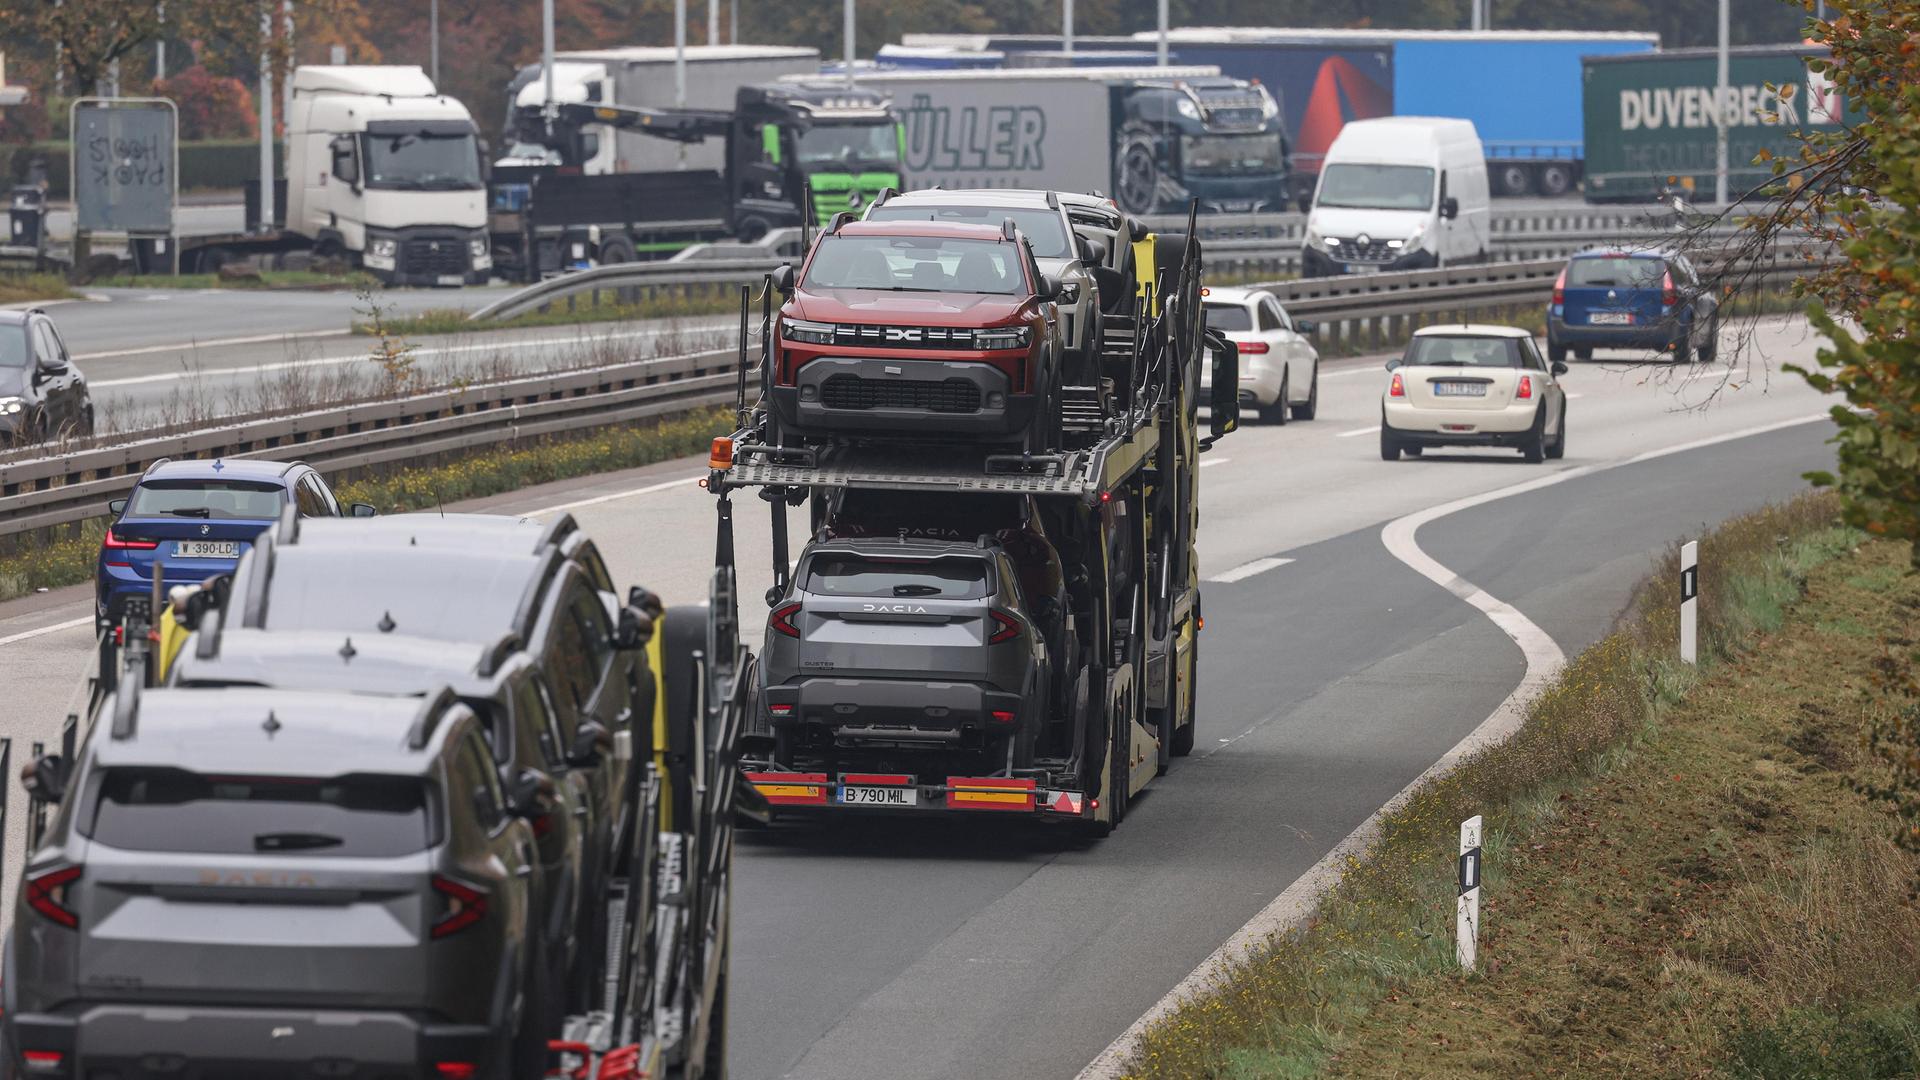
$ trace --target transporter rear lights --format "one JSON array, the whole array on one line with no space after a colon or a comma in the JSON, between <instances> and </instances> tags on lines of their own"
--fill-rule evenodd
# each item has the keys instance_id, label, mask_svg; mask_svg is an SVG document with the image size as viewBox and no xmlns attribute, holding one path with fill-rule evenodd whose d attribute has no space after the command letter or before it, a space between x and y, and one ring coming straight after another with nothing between
<instances>
[{"instance_id":1,"label":"transporter rear lights","mask_svg":"<svg viewBox=\"0 0 1920 1080\"><path fill-rule=\"evenodd\" d=\"M441 939L457 933L482 921L488 912L488 901L485 892L443 875L434 875L431 879L432 888L444 898L446 909L443 915L433 923L430 932L432 939Z\"/></svg>"},{"instance_id":2,"label":"transporter rear lights","mask_svg":"<svg viewBox=\"0 0 1920 1080\"><path fill-rule=\"evenodd\" d=\"M730 468L733 462L733 446L732 439L727 436L719 436L712 439L708 464L711 470L724 471Z\"/></svg>"},{"instance_id":3,"label":"transporter rear lights","mask_svg":"<svg viewBox=\"0 0 1920 1080\"><path fill-rule=\"evenodd\" d=\"M1046 807L1050 811L1076 817L1082 813L1083 799L1081 795L1074 792L1057 791L1050 793Z\"/></svg>"},{"instance_id":4,"label":"transporter rear lights","mask_svg":"<svg viewBox=\"0 0 1920 1080\"><path fill-rule=\"evenodd\" d=\"M1405 397L1405 390L1402 376L1397 372L1392 375L1389 391L1389 397Z\"/></svg>"},{"instance_id":5,"label":"transporter rear lights","mask_svg":"<svg viewBox=\"0 0 1920 1080\"><path fill-rule=\"evenodd\" d=\"M829 801L828 776L823 773L749 772L744 776L771 805L826 805Z\"/></svg>"},{"instance_id":6,"label":"transporter rear lights","mask_svg":"<svg viewBox=\"0 0 1920 1080\"><path fill-rule=\"evenodd\" d=\"M1033 811L1037 802L1036 781L1030 778L987 777L983 778L950 778L947 783L946 806L951 809L1006 811Z\"/></svg>"},{"instance_id":7,"label":"transporter rear lights","mask_svg":"<svg viewBox=\"0 0 1920 1080\"><path fill-rule=\"evenodd\" d=\"M67 887L82 876L82 868L78 866L63 866L38 872L29 876L25 884L26 899L30 908L48 920L69 929L78 927L78 914L67 907Z\"/></svg>"},{"instance_id":8,"label":"transporter rear lights","mask_svg":"<svg viewBox=\"0 0 1920 1080\"><path fill-rule=\"evenodd\" d=\"M798 638L801 634L792 619L800 610L802 605L798 603L789 603L773 610L769 616L769 626L772 630L790 637Z\"/></svg>"},{"instance_id":9,"label":"transporter rear lights","mask_svg":"<svg viewBox=\"0 0 1920 1080\"><path fill-rule=\"evenodd\" d=\"M988 640L988 644L1000 644L1014 639L1020 635L1020 623L1009 615L997 610L990 610L989 614L995 627Z\"/></svg>"}]
</instances>

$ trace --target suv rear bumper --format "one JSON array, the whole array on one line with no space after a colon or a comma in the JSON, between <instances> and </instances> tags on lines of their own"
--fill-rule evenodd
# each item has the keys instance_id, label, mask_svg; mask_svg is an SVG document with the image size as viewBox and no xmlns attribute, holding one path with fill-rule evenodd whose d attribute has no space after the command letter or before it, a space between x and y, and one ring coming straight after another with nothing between
<instances>
[{"instance_id":1,"label":"suv rear bumper","mask_svg":"<svg viewBox=\"0 0 1920 1080\"><path fill-rule=\"evenodd\" d=\"M436 1066L444 1061L483 1064L493 1058L497 1041L487 1026L435 1024L404 1012L233 1008L205 1006L103 1004L79 1007L71 1014L15 1014L10 1019L13 1052L50 1051L65 1055L66 1070L48 1075L81 1076L103 1069L124 1080L177 1080L187 1065L286 1078L363 1075L370 1070L435 1080L444 1074Z\"/></svg>"},{"instance_id":2,"label":"suv rear bumper","mask_svg":"<svg viewBox=\"0 0 1920 1080\"><path fill-rule=\"evenodd\" d=\"M909 680L813 677L766 687L765 696L770 712L776 707L791 706L789 716L770 716L775 725L797 724L831 729L846 735L884 741L921 738L931 742L957 741L967 731L1012 730L1023 720L1021 696L982 683ZM1012 720L996 721L993 712L1012 714Z\"/></svg>"},{"instance_id":3,"label":"suv rear bumper","mask_svg":"<svg viewBox=\"0 0 1920 1080\"><path fill-rule=\"evenodd\" d=\"M1549 313L1547 338L1550 345L1580 348L1642 349L1657 352L1670 350L1678 343L1687 339L1691 331L1691 323L1676 316L1665 316L1656 321L1635 325L1605 325L1597 326L1570 324L1560 315Z\"/></svg>"},{"instance_id":4,"label":"suv rear bumper","mask_svg":"<svg viewBox=\"0 0 1920 1080\"><path fill-rule=\"evenodd\" d=\"M974 361L837 357L820 357L801 366L794 386L775 386L771 392L783 424L796 430L830 432L927 432L995 437L1019 435L1034 417L1035 396L1012 393L1007 376L991 364ZM842 396L827 386L832 379L852 379L858 393ZM843 403L854 397L864 404L850 408ZM925 403L939 398L941 407Z\"/></svg>"}]
</instances>

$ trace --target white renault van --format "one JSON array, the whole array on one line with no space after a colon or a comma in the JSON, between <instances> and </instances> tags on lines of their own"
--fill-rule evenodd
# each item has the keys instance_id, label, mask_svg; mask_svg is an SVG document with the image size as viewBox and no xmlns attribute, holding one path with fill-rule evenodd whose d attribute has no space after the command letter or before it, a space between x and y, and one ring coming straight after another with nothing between
<instances>
[{"instance_id":1,"label":"white renault van","mask_svg":"<svg viewBox=\"0 0 1920 1080\"><path fill-rule=\"evenodd\" d=\"M1306 277L1436 267L1487 260L1490 247L1489 194L1484 152L1471 120L1407 116L1349 122L1341 130L1324 159L1306 229L1301 272Z\"/></svg>"}]
</instances>

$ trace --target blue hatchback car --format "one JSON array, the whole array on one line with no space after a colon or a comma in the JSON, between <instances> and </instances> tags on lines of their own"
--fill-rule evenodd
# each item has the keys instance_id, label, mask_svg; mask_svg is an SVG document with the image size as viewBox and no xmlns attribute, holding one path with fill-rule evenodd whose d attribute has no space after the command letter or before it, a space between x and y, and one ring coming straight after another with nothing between
<instances>
[{"instance_id":1,"label":"blue hatchback car","mask_svg":"<svg viewBox=\"0 0 1920 1080\"><path fill-rule=\"evenodd\" d=\"M1672 353L1676 363L1687 363L1697 354L1700 361L1710 363L1716 355L1719 326L1718 302L1711 289L1703 288L1691 263L1681 254L1665 249L1594 249L1574 255L1556 280L1548 310L1547 329L1549 360L1563 363L1570 349L1579 360L1588 360L1596 347Z\"/></svg>"},{"instance_id":2,"label":"blue hatchback car","mask_svg":"<svg viewBox=\"0 0 1920 1080\"><path fill-rule=\"evenodd\" d=\"M103 624L117 622L125 596L151 594L155 563L160 563L164 587L197 583L215 575L232 572L256 535L278 521L284 506L294 503L303 517L373 516L375 508L363 503L343 508L320 474L306 464L245 459L164 460L149 467L129 497L108 504L115 518L103 541L96 574L96 616Z\"/></svg>"}]
</instances>

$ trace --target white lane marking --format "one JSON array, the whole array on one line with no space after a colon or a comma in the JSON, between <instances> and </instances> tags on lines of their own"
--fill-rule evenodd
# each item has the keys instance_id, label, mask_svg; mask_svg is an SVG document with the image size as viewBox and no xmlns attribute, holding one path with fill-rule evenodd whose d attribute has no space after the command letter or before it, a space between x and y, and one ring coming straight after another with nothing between
<instances>
[{"instance_id":1,"label":"white lane marking","mask_svg":"<svg viewBox=\"0 0 1920 1080\"><path fill-rule=\"evenodd\" d=\"M1199 464L1199 468L1205 468L1230 462L1232 459L1224 457L1206 457L1201 460Z\"/></svg>"},{"instance_id":2,"label":"white lane marking","mask_svg":"<svg viewBox=\"0 0 1920 1080\"><path fill-rule=\"evenodd\" d=\"M172 352L202 348L257 344L284 341L349 335L352 330L343 328L327 330L251 336L209 340L170 345L162 345L73 355L76 361L87 361Z\"/></svg>"},{"instance_id":3,"label":"white lane marking","mask_svg":"<svg viewBox=\"0 0 1920 1080\"><path fill-rule=\"evenodd\" d=\"M1279 935L1293 931L1310 917L1323 895L1337 883L1348 861L1364 857L1377 839L1384 819L1404 804L1421 785L1452 770L1464 757L1508 737L1519 727L1532 694L1564 663L1564 656L1552 638L1517 610L1493 597L1430 558L1413 541L1418 527L1458 511L1611 469L1828 419L1831 414L1823 412L1716 435L1651 451L1622 460L1568 468L1525 482L1447 503L1391 521L1382 531L1382 541L1396 558L1479 609L1522 648L1527 667L1520 684L1487 718L1359 825L1222 944L1084 1068L1075 1080L1119 1080L1136 1042L1147 1029L1171 1015L1177 1007L1221 984L1229 970Z\"/></svg>"},{"instance_id":4,"label":"white lane marking","mask_svg":"<svg viewBox=\"0 0 1920 1080\"><path fill-rule=\"evenodd\" d=\"M609 342L654 337L683 332L706 332L725 328L715 325L686 328L662 328L598 334L583 333L570 337L555 337L488 342L454 346L426 346L415 348L410 355L415 359L487 351L519 350L573 344L590 346ZM109 380L93 380L91 385L98 387L114 387L177 380L183 377L214 377L356 363L370 359L370 352L236 367L184 371L174 370L162 373ZM206 345L163 346L158 351L186 352ZM663 360L699 355L709 349L649 359ZM280 338L268 337L258 341L274 341Z\"/></svg>"},{"instance_id":5,"label":"white lane marking","mask_svg":"<svg viewBox=\"0 0 1920 1080\"><path fill-rule=\"evenodd\" d=\"M1223 583L1234 583L1293 562L1292 558L1274 557L1266 557L1254 560L1217 575L1207 578L1208 582Z\"/></svg>"},{"instance_id":6,"label":"white lane marking","mask_svg":"<svg viewBox=\"0 0 1920 1080\"><path fill-rule=\"evenodd\" d=\"M701 479L701 475L694 474L637 488L554 505L526 512L523 516L541 516L615 501L631 497L635 497L690 485Z\"/></svg>"},{"instance_id":7,"label":"white lane marking","mask_svg":"<svg viewBox=\"0 0 1920 1080\"><path fill-rule=\"evenodd\" d=\"M1374 426L1337 433L1336 437L1345 438L1360 436L1376 433L1380 431L1380 425Z\"/></svg>"},{"instance_id":8,"label":"white lane marking","mask_svg":"<svg viewBox=\"0 0 1920 1080\"><path fill-rule=\"evenodd\" d=\"M1579 392L1569 392L1564 395L1566 400L1572 400L1584 397L1584 394Z\"/></svg>"},{"instance_id":9,"label":"white lane marking","mask_svg":"<svg viewBox=\"0 0 1920 1080\"><path fill-rule=\"evenodd\" d=\"M41 627L31 630L19 632L0 638L0 647L29 640L54 633L86 625L91 625L95 619L89 615Z\"/></svg>"},{"instance_id":10,"label":"white lane marking","mask_svg":"<svg viewBox=\"0 0 1920 1080\"><path fill-rule=\"evenodd\" d=\"M1363 375L1385 375L1385 368L1376 366L1363 367L1321 372L1320 378L1325 379L1353 377Z\"/></svg>"}]
</instances>

